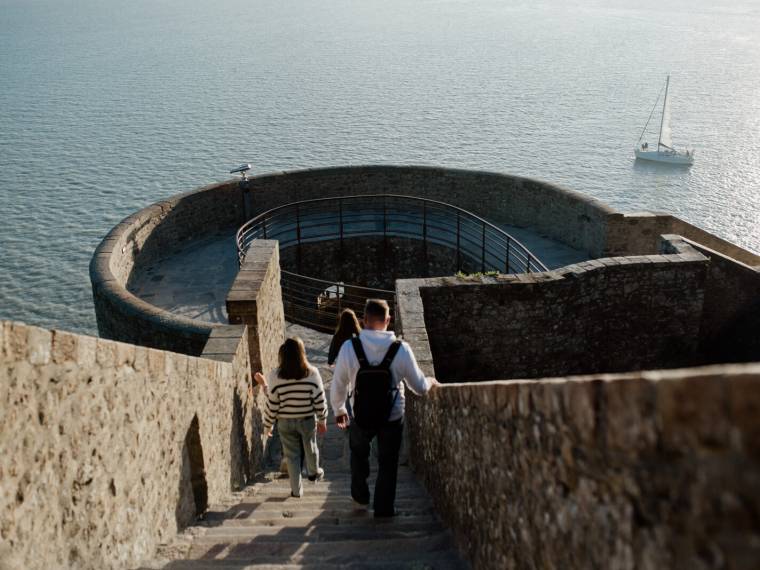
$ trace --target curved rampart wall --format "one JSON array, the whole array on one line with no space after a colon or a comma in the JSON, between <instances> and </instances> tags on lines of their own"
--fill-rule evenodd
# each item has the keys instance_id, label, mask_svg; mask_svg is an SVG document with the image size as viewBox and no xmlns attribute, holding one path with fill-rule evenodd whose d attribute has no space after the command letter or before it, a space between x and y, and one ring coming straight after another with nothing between
<instances>
[{"instance_id":1,"label":"curved rampart wall","mask_svg":"<svg viewBox=\"0 0 760 570\"><path fill-rule=\"evenodd\" d=\"M458 206L494 223L533 228L536 232L575 248L584 250L592 257L600 256L604 246L607 216L616 212L601 202L579 193L546 182L499 173L419 166L389 166L384 165L314 169L255 176L249 181L254 211L261 212L286 203L321 197L390 193L432 199Z\"/></svg>"},{"instance_id":2,"label":"curved rampart wall","mask_svg":"<svg viewBox=\"0 0 760 570\"><path fill-rule=\"evenodd\" d=\"M543 182L502 174L428 167L398 166L361 166L298 171L257 176L249 180L245 193L236 180L209 186L156 203L126 218L110 232L96 250L90 266L90 273L99 332L101 337L195 355L199 353L215 325L174 315L135 296L127 290L130 279L144 266L190 242L222 232L231 233L246 220L246 199L252 213L259 212L294 201L323 197L378 193L396 193L439 200L459 206L494 222L530 227L556 240L595 254L603 249L607 216L614 211L602 204L580 194Z\"/></svg>"},{"instance_id":3,"label":"curved rampart wall","mask_svg":"<svg viewBox=\"0 0 760 570\"><path fill-rule=\"evenodd\" d=\"M214 325L201 321L180 317L140 299L128 291L129 280L140 268L192 241L220 233L231 233L253 214L291 202L324 197L384 193L392 193L438 200L464 208L492 222L528 227L559 242L584 250L590 257L655 254L662 233L678 233L751 266L760 266L760 257L669 215L644 213L627 215L618 213L602 203L576 192L536 180L496 173L416 166L357 166L304 170L254 176L244 187L236 180L209 186L161 201L126 218L110 232L96 250L90 268L99 333L103 337L190 354L199 354Z\"/></svg>"},{"instance_id":4,"label":"curved rampart wall","mask_svg":"<svg viewBox=\"0 0 760 570\"><path fill-rule=\"evenodd\" d=\"M152 305L129 292L127 288L130 279L140 267L181 247L189 241L220 232L231 232L241 225L245 218L242 192L237 181L230 181L178 195L145 208L128 217L110 231L95 251L89 268L99 333L101 337L194 355L200 354L209 335L216 325L175 315Z\"/></svg>"}]
</instances>

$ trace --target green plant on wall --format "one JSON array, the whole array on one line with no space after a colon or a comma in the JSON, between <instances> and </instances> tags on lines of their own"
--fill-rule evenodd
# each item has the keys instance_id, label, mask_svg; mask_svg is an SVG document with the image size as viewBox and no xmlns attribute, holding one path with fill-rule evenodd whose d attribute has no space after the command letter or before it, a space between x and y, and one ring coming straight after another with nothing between
<instances>
[{"instance_id":1,"label":"green plant on wall","mask_svg":"<svg viewBox=\"0 0 760 570\"><path fill-rule=\"evenodd\" d=\"M499 275L499 272L494 270L494 271L468 273L461 271L456 272L456 277L463 278L491 277L495 277Z\"/></svg>"}]
</instances>

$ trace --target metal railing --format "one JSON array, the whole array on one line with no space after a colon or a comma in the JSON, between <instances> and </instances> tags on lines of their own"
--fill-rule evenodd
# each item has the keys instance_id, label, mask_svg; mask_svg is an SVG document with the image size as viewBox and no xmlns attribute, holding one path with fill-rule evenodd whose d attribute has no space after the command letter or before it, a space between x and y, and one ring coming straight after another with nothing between
<instances>
[{"instance_id":1,"label":"metal railing","mask_svg":"<svg viewBox=\"0 0 760 570\"><path fill-rule=\"evenodd\" d=\"M303 244L332 240L344 241L359 237L407 238L448 248L457 259L451 261L457 271L475 272L528 273L549 270L523 244L493 224L463 209L436 200L389 194L375 194L307 200L284 205L259 214L241 227L236 235L239 260L241 264L250 245L256 239L279 240L281 250ZM390 302L393 315L395 296L394 291L357 286L340 282L322 280L282 270L281 275L286 318L322 330L332 330L338 313L344 308L361 309L367 297L384 298Z\"/></svg>"},{"instance_id":2,"label":"metal railing","mask_svg":"<svg viewBox=\"0 0 760 570\"><path fill-rule=\"evenodd\" d=\"M387 194L315 199L287 204L259 214L241 227L237 234L238 255L241 263L250 244L255 239L279 240L281 249L304 243L337 239L341 240L366 236L402 237L416 239L448 247L456 252L458 270L465 259L472 262L483 272L521 273L540 272L549 270L524 245L497 226L461 208L429 199Z\"/></svg>"},{"instance_id":3,"label":"metal railing","mask_svg":"<svg viewBox=\"0 0 760 570\"><path fill-rule=\"evenodd\" d=\"M378 298L386 300L390 306L391 322L390 329L394 329L396 296L395 291L366 287L314 278L287 271L281 269L281 283L284 311L288 321L325 332L334 332L338 316L343 309L351 309L361 318L366 298Z\"/></svg>"}]
</instances>

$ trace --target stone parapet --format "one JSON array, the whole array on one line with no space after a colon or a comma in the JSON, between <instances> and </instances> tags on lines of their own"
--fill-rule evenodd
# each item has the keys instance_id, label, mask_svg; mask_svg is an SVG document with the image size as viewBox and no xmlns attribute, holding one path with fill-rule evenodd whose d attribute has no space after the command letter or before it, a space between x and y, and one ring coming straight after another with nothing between
<instances>
[{"instance_id":1,"label":"stone parapet","mask_svg":"<svg viewBox=\"0 0 760 570\"><path fill-rule=\"evenodd\" d=\"M716 252L750 266L760 266L760 255L751 252L669 214L644 212L626 214L618 213L611 214L607 217L603 256L618 256L658 254L661 234L675 234L702 245Z\"/></svg>"},{"instance_id":2,"label":"stone parapet","mask_svg":"<svg viewBox=\"0 0 760 570\"><path fill-rule=\"evenodd\" d=\"M203 358L8 322L0 322L0 336L0 505L1 561L12 569L76 568L81 569L132 568L153 555L157 545L173 538L179 528L189 524L209 505L220 501L250 480L262 455L258 393L251 387L245 327L220 327L214 330Z\"/></svg>"},{"instance_id":3,"label":"stone parapet","mask_svg":"<svg viewBox=\"0 0 760 570\"><path fill-rule=\"evenodd\" d=\"M280 277L279 248L277 241L267 240L254 240L227 296L226 303L229 322L233 324L244 324L249 326L249 345L251 372L271 370L279 366L278 350L284 339L285 324Z\"/></svg>"},{"instance_id":4,"label":"stone parapet","mask_svg":"<svg viewBox=\"0 0 760 570\"><path fill-rule=\"evenodd\" d=\"M408 413L409 457L462 550L468 554L475 569L550 568L684 569L705 568L755 569L760 566L760 446L760 364L520 381L505 381L444 385L427 400L410 396Z\"/></svg>"},{"instance_id":5,"label":"stone parapet","mask_svg":"<svg viewBox=\"0 0 760 570\"><path fill-rule=\"evenodd\" d=\"M254 215L284 204L316 198L389 193L437 200L463 208L493 223L528 227L559 242L586 251L592 258L601 255L606 231L606 218L616 212L598 200L560 186L539 180L499 173L426 166L370 165L299 170L251 177L248 184L252 197Z\"/></svg>"},{"instance_id":6,"label":"stone parapet","mask_svg":"<svg viewBox=\"0 0 760 570\"><path fill-rule=\"evenodd\" d=\"M760 362L760 265L750 266L732 257L710 249L693 241L675 236L663 236L663 247L670 247L666 244L669 239L671 244L680 239L681 246L698 252L709 260L705 286L704 303L700 327L699 359L701 363L738 362Z\"/></svg>"},{"instance_id":7,"label":"stone parapet","mask_svg":"<svg viewBox=\"0 0 760 570\"><path fill-rule=\"evenodd\" d=\"M216 325L175 315L146 302L129 291L129 280L141 266L180 248L192 239L224 230L228 232L242 224L245 219L241 186L236 181L209 186L170 198L147 207L129 216L112 229L95 251L89 268L99 333L101 337L194 355L200 354L209 335Z\"/></svg>"},{"instance_id":8,"label":"stone parapet","mask_svg":"<svg viewBox=\"0 0 760 570\"><path fill-rule=\"evenodd\" d=\"M468 381L617 371L690 365L694 363L697 355L708 259L689 247L683 253L599 259L568 266L558 270L535 274L436 278L398 282L401 327L405 335L424 334L434 360L436 375L441 381Z\"/></svg>"}]
</instances>

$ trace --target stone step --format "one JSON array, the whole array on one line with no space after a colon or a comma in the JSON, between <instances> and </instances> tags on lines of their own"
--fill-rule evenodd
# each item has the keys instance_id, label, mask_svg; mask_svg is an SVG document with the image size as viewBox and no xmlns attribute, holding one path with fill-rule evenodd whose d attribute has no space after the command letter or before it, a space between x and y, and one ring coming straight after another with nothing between
<instances>
[{"instance_id":1,"label":"stone step","mask_svg":"<svg viewBox=\"0 0 760 570\"><path fill-rule=\"evenodd\" d=\"M359 559L349 562L327 563L323 562L281 563L276 560L266 560L266 557L259 557L257 562L242 560L176 560L167 565L165 570L465 570L469 567L462 562L454 551L422 554L403 560L399 559L387 561L380 560L368 561Z\"/></svg>"},{"instance_id":2,"label":"stone step","mask_svg":"<svg viewBox=\"0 0 760 570\"><path fill-rule=\"evenodd\" d=\"M354 530L360 533L369 532L383 532L387 531L400 532L420 532L425 531L436 532L445 530L439 521L433 517L400 517L398 521L390 521L383 519L376 520L370 516L363 519L324 519L315 523L308 523L300 526L262 525L256 519L237 519L221 521L219 525L204 527L207 534L222 532L224 528L230 532L239 532L262 533L262 535L270 535L277 533L299 535L307 532L332 534Z\"/></svg>"},{"instance_id":3,"label":"stone step","mask_svg":"<svg viewBox=\"0 0 760 570\"><path fill-rule=\"evenodd\" d=\"M302 474L302 483L305 487L320 486L350 486L352 479L348 476L344 476L333 471L329 471L325 469L326 473L323 479L316 482L308 480L307 476ZM290 483L288 475L283 475L267 481L258 483L256 491L270 487L277 486L290 489ZM408 485L417 488L421 488L416 478L410 475L399 475L397 482L398 486ZM371 487L376 483L377 476L373 473L368 479L368 483Z\"/></svg>"},{"instance_id":4,"label":"stone step","mask_svg":"<svg viewBox=\"0 0 760 570\"><path fill-rule=\"evenodd\" d=\"M350 496L334 494L318 495L305 495L297 499L288 495L283 497L275 496L254 495L243 499L234 505L234 509L242 511L247 510L251 511L260 508L311 507L331 506L336 507L353 507L353 501ZM427 506L432 504L431 500L425 495L399 497L396 501L396 506L402 505L415 506Z\"/></svg>"},{"instance_id":5,"label":"stone step","mask_svg":"<svg viewBox=\"0 0 760 570\"><path fill-rule=\"evenodd\" d=\"M351 491L349 485L329 486L322 484L315 485L303 485L301 500L351 499ZM290 498L290 485L268 485L258 490L253 495L247 495L246 499L253 501L262 501L284 499ZM422 499L427 496L418 486L404 485L399 485L396 490L396 500ZM370 494L373 495L374 484L369 485ZM228 509L231 505L220 505Z\"/></svg>"},{"instance_id":6,"label":"stone step","mask_svg":"<svg viewBox=\"0 0 760 570\"><path fill-rule=\"evenodd\" d=\"M310 516L316 518L361 518L373 515L365 511L344 509L302 508L286 508L288 509L274 510L252 511L245 515L248 519L255 520L271 520L280 518L284 519L291 518L306 518ZM396 507L398 516L402 517L428 514L432 516L435 512L433 507L407 509ZM237 519L242 518L238 515Z\"/></svg>"},{"instance_id":7,"label":"stone step","mask_svg":"<svg viewBox=\"0 0 760 570\"><path fill-rule=\"evenodd\" d=\"M222 559L227 560L231 559L246 560L250 563L273 562L275 557L279 562L297 563L314 562L345 563L371 558L380 561L414 560L420 554L433 552L450 551L451 545L450 533L445 532L422 538L383 540L352 540L317 543L306 543L300 540L275 542L246 538L241 541L227 540L222 543L216 541L208 543L202 540L203 536L196 537L191 545L188 558Z\"/></svg>"},{"instance_id":8,"label":"stone step","mask_svg":"<svg viewBox=\"0 0 760 570\"><path fill-rule=\"evenodd\" d=\"M208 529L207 533L197 536L194 541L199 544L206 543L216 543L233 541L238 542L255 539L255 543L264 542L291 542L298 541L306 543L383 540L414 539L427 538L445 532L440 525L429 524L427 525L405 525L405 529L398 528L390 525L384 528L367 526L361 527L353 527L346 525L339 527L293 527L289 528L275 527L249 526L229 527L225 526Z\"/></svg>"},{"instance_id":9,"label":"stone step","mask_svg":"<svg viewBox=\"0 0 760 570\"><path fill-rule=\"evenodd\" d=\"M326 516L320 513L313 516L302 516L286 517L280 516L230 519L226 519L212 524L219 527L219 524L231 526L244 525L280 527L313 527L336 526L366 526L404 524L430 524L438 522L438 518L433 514L413 514L397 516L391 519L374 519L371 513L359 511L355 513L347 513L337 516ZM204 528L211 527L204 521Z\"/></svg>"},{"instance_id":10,"label":"stone step","mask_svg":"<svg viewBox=\"0 0 760 570\"><path fill-rule=\"evenodd\" d=\"M271 504L266 503L254 505L246 504L237 505L232 509L225 511L217 511L207 512L203 518L207 521L212 522L221 520L253 518L260 515L267 517L278 516L293 516L293 513L306 513L310 515L322 512L330 516L357 516L353 513L360 513L367 510L356 507L348 501L341 500L337 501L331 500L326 502L320 501L311 502L305 501L301 503ZM398 512L404 514L420 514L433 512L434 506L426 499L418 500L398 500L395 505Z\"/></svg>"}]
</instances>

